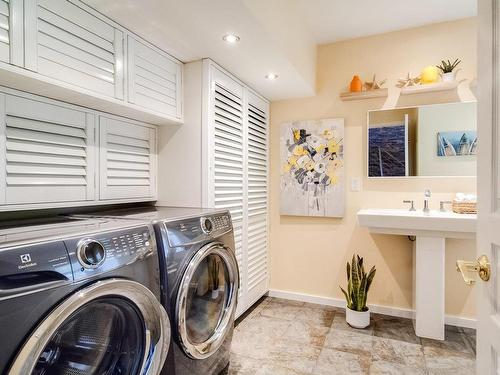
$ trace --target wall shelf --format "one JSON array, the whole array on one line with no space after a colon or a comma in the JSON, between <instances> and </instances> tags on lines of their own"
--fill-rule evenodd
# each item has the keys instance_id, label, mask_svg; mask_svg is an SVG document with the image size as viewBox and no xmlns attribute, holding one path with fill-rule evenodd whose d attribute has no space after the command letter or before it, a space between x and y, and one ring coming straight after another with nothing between
<instances>
[{"instance_id":1,"label":"wall shelf","mask_svg":"<svg viewBox=\"0 0 500 375\"><path fill-rule=\"evenodd\" d=\"M440 82L428 84L424 84L415 86L405 87L401 89L401 95L408 95L424 93L444 91L454 90L458 87L459 81L454 81L450 82Z\"/></svg>"},{"instance_id":2,"label":"wall shelf","mask_svg":"<svg viewBox=\"0 0 500 375\"><path fill-rule=\"evenodd\" d=\"M348 101L361 100L386 97L388 96L388 90L387 88L383 88L381 89L373 90L357 92L348 92L342 93L341 92L340 97L342 101Z\"/></svg>"}]
</instances>

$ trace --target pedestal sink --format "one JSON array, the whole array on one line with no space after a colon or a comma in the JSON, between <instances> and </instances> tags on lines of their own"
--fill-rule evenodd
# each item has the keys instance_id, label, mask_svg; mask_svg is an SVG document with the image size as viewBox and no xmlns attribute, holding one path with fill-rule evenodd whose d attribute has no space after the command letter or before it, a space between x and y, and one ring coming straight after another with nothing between
<instances>
[{"instance_id":1,"label":"pedestal sink","mask_svg":"<svg viewBox=\"0 0 500 375\"><path fill-rule=\"evenodd\" d=\"M474 239L476 231L476 215L468 214L458 214L451 212L432 211L425 213L421 211L411 211L400 209L364 209L357 212L359 225L369 228L369 232L396 235L415 236L413 264L414 286L415 329L417 336L440 340L444 340L445 311L444 307L445 293L445 238L451 238Z\"/></svg>"}]
</instances>

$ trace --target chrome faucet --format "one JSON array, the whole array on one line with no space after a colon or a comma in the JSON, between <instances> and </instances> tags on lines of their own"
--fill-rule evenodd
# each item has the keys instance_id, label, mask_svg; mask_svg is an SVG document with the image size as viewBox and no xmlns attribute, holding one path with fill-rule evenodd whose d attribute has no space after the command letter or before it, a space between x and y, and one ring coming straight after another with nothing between
<instances>
[{"instance_id":1,"label":"chrome faucet","mask_svg":"<svg viewBox=\"0 0 500 375\"><path fill-rule=\"evenodd\" d=\"M423 212L427 213L430 212L429 205L429 199L431 196L431 191L428 189L427 188L424 192L424 205Z\"/></svg>"},{"instance_id":2,"label":"chrome faucet","mask_svg":"<svg viewBox=\"0 0 500 375\"><path fill-rule=\"evenodd\" d=\"M416 211L416 210L414 206L414 201L412 200L404 200L403 203L410 204L411 204L411 208L410 206L409 211Z\"/></svg>"}]
</instances>

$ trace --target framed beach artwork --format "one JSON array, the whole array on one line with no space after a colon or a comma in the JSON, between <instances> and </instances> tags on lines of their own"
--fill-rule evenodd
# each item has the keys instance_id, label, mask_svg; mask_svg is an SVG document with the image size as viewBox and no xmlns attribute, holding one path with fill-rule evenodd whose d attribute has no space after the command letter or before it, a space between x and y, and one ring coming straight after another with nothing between
<instances>
[{"instance_id":1,"label":"framed beach artwork","mask_svg":"<svg viewBox=\"0 0 500 375\"><path fill-rule=\"evenodd\" d=\"M470 131L455 131L439 132L437 135L437 156L444 157L477 155L477 131L472 130Z\"/></svg>"},{"instance_id":2,"label":"framed beach artwork","mask_svg":"<svg viewBox=\"0 0 500 375\"><path fill-rule=\"evenodd\" d=\"M343 217L345 208L344 165L344 120L340 118L319 120L287 122L282 124L280 137L281 145L280 151L281 159L281 182L280 215L331 217Z\"/></svg>"}]
</instances>

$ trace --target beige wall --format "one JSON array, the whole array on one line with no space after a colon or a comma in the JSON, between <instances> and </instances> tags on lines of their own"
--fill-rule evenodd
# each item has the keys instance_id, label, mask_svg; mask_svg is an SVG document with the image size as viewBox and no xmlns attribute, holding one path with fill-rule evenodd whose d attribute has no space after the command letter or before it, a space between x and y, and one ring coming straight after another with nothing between
<instances>
[{"instance_id":1,"label":"beige wall","mask_svg":"<svg viewBox=\"0 0 500 375\"><path fill-rule=\"evenodd\" d=\"M476 31L475 18L452 22L320 46L317 58L317 93L316 97L273 102L271 106L271 233L270 241L271 269L271 289L335 298L342 298L338 285L345 284L345 263L355 251L364 256L367 265L376 264L378 272L368 299L370 303L395 307L410 308L412 299L412 244L404 236L372 235L357 224L356 212L361 208L380 207L403 207L402 199L414 199L418 208L422 207L423 191L427 188L432 189L431 208L438 209L440 200L449 200L454 193L461 191L475 191L475 178L424 178L384 180L366 178L366 118L368 110L424 104L470 100L472 96L467 83L461 84L458 92L448 93L420 94L399 98L395 84L397 79L405 76L409 69L415 75L426 65L434 64L445 58L459 58L463 60L458 78L474 79L476 75ZM279 144L280 124L285 121L330 118L345 117L346 216L342 219L279 216L280 175ZM475 315L473 290L464 284L454 269L454 263L457 258L474 259L476 246L473 241L448 240L446 254L446 314L468 317ZM345 91L353 73L369 80L375 71L378 78L388 78L389 95L387 99L375 99L343 103L339 98L340 92ZM350 192L350 179L354 177L362 178L362 192Z\"/></svg>"}]
</instances>

